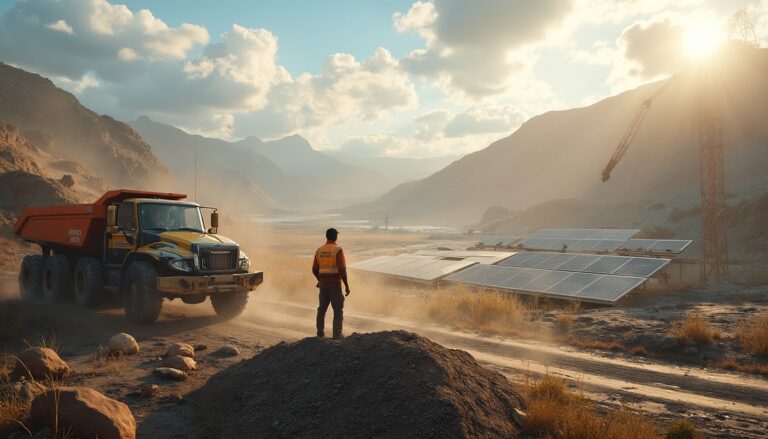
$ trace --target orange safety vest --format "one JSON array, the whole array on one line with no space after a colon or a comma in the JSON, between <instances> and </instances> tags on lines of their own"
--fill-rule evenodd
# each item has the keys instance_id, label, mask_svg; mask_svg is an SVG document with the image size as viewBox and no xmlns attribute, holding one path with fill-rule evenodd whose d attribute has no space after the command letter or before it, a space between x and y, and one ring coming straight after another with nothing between
<instances>
[{"instance_id":1,"label":"orange safety vest","mask_svg":"<svg viewBox=\"0 0 768 439\"><path fill-rule=\"evenodd\" d=\"M341 248L334 243L326 243L326 244L318 248L315 256L317 260L319 268L319 275L339 275L339 270L337 262L337 255Z\"/></svg>"}]
</instances>

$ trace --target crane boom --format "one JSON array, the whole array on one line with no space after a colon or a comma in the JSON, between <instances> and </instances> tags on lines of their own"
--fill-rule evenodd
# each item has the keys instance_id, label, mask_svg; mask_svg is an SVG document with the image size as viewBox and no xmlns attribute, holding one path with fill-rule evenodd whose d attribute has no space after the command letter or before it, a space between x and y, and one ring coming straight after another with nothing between
<instances>
[{"instance_id":1,"label":"crane boom","mask_svg":"<svg viewBox=\"0 0 768 439\"><path fill-rule=\"evenodd\" d=\"M652 96L643 101L638 111L633 118L629 127L623 136L610 160L602 172L602 182L608 181L613 170L626 153L629 147L636 136L640 127L655 99L667 89L673 78L669 78Z\"/></svg>"}]
</instances>

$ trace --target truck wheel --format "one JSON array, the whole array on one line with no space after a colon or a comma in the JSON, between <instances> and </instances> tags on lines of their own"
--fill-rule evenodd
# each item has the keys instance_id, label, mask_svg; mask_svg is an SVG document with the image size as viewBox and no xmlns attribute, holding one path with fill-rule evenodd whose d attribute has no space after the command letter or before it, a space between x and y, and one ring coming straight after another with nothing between
<instances>
[{"instance_id":1,"label":"truck wheel","mask_svg":"<svg viewBox=\"0 0 768 439\"><path fill-rule=\"evenodd\" d=\"M44 298L49 301L53 302L65 299L69 297L71 290L71 274L70 263L67 257L63 255L53 255L46 258L43 266L42 285L42 290Z\"/></svg>"},{"instance_id":2,"label":"truck wheel","mask_svg":"<svg viewBox=\"0 0 768 439\"><path fill-rule=\"evenodd\" d=\"M129 267L126 273L126 277L123 287L123 297L124 309L127 317L130 321L138 323L147 324L155 322L159 316L161 311L163 298L156 289L157 272L151 264L144 262L133 262Z\"/></svg>"},{"instance_id":3,"label":"truck wheel","mask_svg":"<svg viewBox=\"0 0 768 439\"><path fill-rule=\"evenodd\" d=\"M19 289L21 297L25 299L32 300L40 299L42 296L42 286L44 257L40 255L28 255L23 259L19 274Z\"/></svg>"},{"instance_id":4,"label":"truck wheel","mask_svg":"<svg viewBox=\"0 0 768 439\"><path fill-rule=\"evenodd\" d=\"M78 259L74 272L73 287L75 300L81 306L87 308L94 307L102 297L104 289L103 269L101 264L97 259L89 257Z\"/></svg>"},{"instance_id":5,"label":"truck wheel","mask_svg":"<svg viewBox=\"0 0 768 439\"><path fill-rule=\"evenodd\" d=\"M211 303L217 315L228 319L236 317L240 315L246 307L248 300L248 292L242 292L240 293L228 293L211 295Z\"/></svg>"}]
</instances>

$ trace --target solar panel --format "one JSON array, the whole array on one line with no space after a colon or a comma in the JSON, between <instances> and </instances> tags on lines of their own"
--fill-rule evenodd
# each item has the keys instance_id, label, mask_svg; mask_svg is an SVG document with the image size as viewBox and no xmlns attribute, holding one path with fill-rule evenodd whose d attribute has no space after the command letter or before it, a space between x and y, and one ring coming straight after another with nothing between
<instances>
[{"instance_id":1,"label":"solar panel","mask_svg":"<svg viewBox=\"0 0 768 439\"><path fill-rule=\"evenodd\" d=\"M476 265L447 276L446 280L487 287L505 289L528 294L540 294L554 296L560 298L572 298L584 301L608 304L613 303L638 287L648 279L638 277L618 276L587 273L565 272L553 270L542 270L525 268L501 266L484 266Z\"/></svg>"},{"instance_id":2,"label":"solar panel","mask_svg":"<svg viewBox=\"0 0 768 439\"><path fill-rule=\"evenodd\" d=\"M575 295L586 287L600 278L600 275L585 273L571 273L571 275L549 288L548 292L561 295Z\"/></svg>"},{"instance_id":3,"label":"solar panel","mask_svg":"<svg viewBox=\"0 0 768 439\"><path fill-rule=\"evenodd\" d=\"M429 250L421 250L411 254L417 256L425 256L435 258L456 258L462 260L468 260L475 262L486 264L493 264L503 260L515 254L514 252L481 251L451 251Z\"/></svg>"},{"instance_id":4,"label":"solar panel","mask_svg":"<svg viewBox=\"0 0 768 439\"><path fill-rule=\"evenodd\" d=\"M677 240L665 239L661 240L649 239L630 239L620 248L626 251L643 252L673 253L678 254L683 252L692 242L691 240Z\"/></svg>"},{"instance_id":5,"label":"solar panel","mask_svg":"<svg viewBox=\"0 0 768 439\"><path fill-rule=\"evenodd\" d=\"M649 277L668 264L671 260L664 258L650 258L626 256L600 255L536 252L526 252L517 254L500 262L499 265L525 268L601 274L609 274L626 276Z\"/></svg>"},{"instance_id":6,"label":"solar panel","mask_svg":"<svg viewBox=\"0 0 768 439\"><path fill-rule=\"evenodd\" d=\"M623 266L616 270L613 274L623 276L649 277L668 264L671 260L658 258L645 258L633 257Z\"/></svg>"},{"instance_id":7,"label":"solar panel","mask_svg":"<svg viewBox=\"0 0 768 439\"><path fill-rule=\"evenodd\" d=\"M623 242L629 239L641 231L636 229L561 229L546 228L538 230L529 236L528 239L537 239L541 238L550 239L571 239L584 240L588 239L597 240L619 240Z\"/></svg>"},{"instance_id":8,"label":"solar panel","mask_svg":"<svg viewBox=\"0 0 768 439\"><path fill-rule=\"evenodd\" d=\"M589 299L593 301L597 301L614 302L639 286L648 279L643 278L615 276L602 276L594 282L593 282L577 293L575 297Z\"/></svg>"},{"instance_id":9,"label":"solar panel","mask_svg":"<svg viewBox=\"0 0 768 439\"><path fill-rule=\"evenodd\" d=\"M680 253L686 249L692 242L691 240L659 240L651 246L650 250L654 252L661 252Z\"/></svg>"},{"instance_id":10,"label":"solar panel","mask_svg":"<svg viewBox=\"0 0 768 439\"><path fill-rule=\"evenodd\" d=\"M620 256L601 256L599 259L583 269L578 271L601 274L611 274L619 268L627 263L632 258Z\"/></svg>"}]
</instances>

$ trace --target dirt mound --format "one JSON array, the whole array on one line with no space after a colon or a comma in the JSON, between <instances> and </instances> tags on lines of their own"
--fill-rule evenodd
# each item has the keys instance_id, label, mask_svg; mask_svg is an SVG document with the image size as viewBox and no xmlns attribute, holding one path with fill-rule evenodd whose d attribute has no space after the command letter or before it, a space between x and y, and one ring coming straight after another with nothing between
<instances>
[{"instance_id":1,"label":"dirt mound","mask_svg":"<svg viewBox=\"0 0 768 439\"><path fill-rule=\"evenodd\" d=\"M355 334L342 341L308 338L291 344L281 343L212 377L194 396L196 416L201 437L224 437L379 438L472 438L519 437L515 409L522 406L522 399L503 376L482 367L465 351L447 349L416 334L401 331Z\"/></svg>"}]
</instances>

